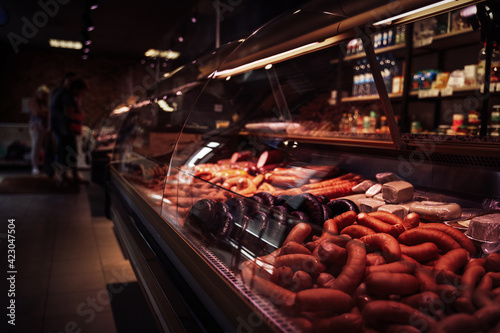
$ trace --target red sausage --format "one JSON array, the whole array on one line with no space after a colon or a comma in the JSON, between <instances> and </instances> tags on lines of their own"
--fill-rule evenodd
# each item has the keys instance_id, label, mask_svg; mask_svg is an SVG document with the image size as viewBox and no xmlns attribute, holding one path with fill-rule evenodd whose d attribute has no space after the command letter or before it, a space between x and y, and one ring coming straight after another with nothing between
<instances>
[{"instance_id":1,"label":"red sausage","mask_svg":"<svg viewBox=\"0 0 500 333\"><path fill-rule=\"evenodd\" d=\"M410 324L418 329L422 332L428 331L428 330L436 325L436 321L432 318L415 309L408 305L396 301L386 300L376 300L366 304L362 311L363 318L370 324L376 325L381 322L389 322L406 325Z\"/></svg>"},{"instance_id":2,"label":"red sausage","mask_svg":"<svg viewBox=\"0 0 500 333\"><path fill-rule=\"evenodd\" d=\"M317 248L318 258L323 262L333 263L339 265L343 266L346 262L347 258L346 249L343 248L337 245L327 241L320 243Z\"/></svg>"},{"instance_id":3,"label":"red sausage","mask_svg":"<svg viewBox=\"0 0 500 333\"><path fill-rule=\"evenodd\" d=\"M446 317L437 323L430 331L430 333L442 333L473 332L477 332L479 329L479 323L477 319L473 316L469 314L460 313L456 314L453 314Z\"/></svg>"},{"instance_id":4,"label":"red sausage","mask_svg":"<svg viewBox=\"0 0 500 333\"><path fill-rule=\"evenodd\" d=\"M420 244L426 242L432 242L436 244L440 250L446 253L454 249L462 248L452 237L439 230L420 228L421 227L407 230L398 236L398 241L406 245L415 245Z\"/></svg>"},{"instance_id":5,"label":"red sausage","mask_svg":"<svg viewBox=\"0 0 500 333\"><path fill-rule=\"evenodd\" d=\"M379 297L386 297L390 295L410 295L414 294L418 291L419 285L417 279L412 275L404 273L382 272L372 272L365 280L366 288L369 294L375 295Z\"/></svg>"},{"instance_id":6,"label":"red sausage","mask_svg":"<svg viewBox=\"0 0 500 333\"><path fill-rule=\"evenodd\" d=\"M392 225L384 222L376 218L365 213L360 213L357 217L358 224L362 225L371 229L377 232L382 233L390 234L392 236L396 238L404 231L404 226L401 224Z\"/></svg>"},{"instance_id":7,"label":"red sausage","mask_svg":"<svg viewBox=\"0 0 500 333\"><path fill-rule=\"evenodd\" d=\"M343 229L340 234L342 235L346 234L353 238L360 238L367 235L375 234L375 231L369 228L362 225L350 225Z\"/></svg>"},{"instance_id":8,"label":"red sausage","mask_svg":"<svg viewBox=\"0 0 500 333\"><path fill-rule=\"evenodd\" d=\"M285 245L289 242L293 241L299 244L302 244L311 232L312 228L309 224L305 223L297 223L299 224L295 225L289 233L284 242L283 245Z\"/></svg>"},{"instance_id":9,"label":"red sausage","mask_svg":"<svg viewBox=\"0 0 500 333\"><path fill-rule=\"evenodd\" d=\"M324 232L327 232L331 234L337 234L341 231L346 227L353 224L356 220L357 214L353 211L348 211L337 216L332 219L329 219L324 222L323 228Z\"/></svg>"},{"instance_id":10,"label":"red sausage","mask_svg":"<svg viewBox=\"0 0 500 333\"><path fill-rule=\"evenodd\" d=\"M378 249L381 249L386 262L392 262L397 261L401 259L401 249L399 244L397 240L392 236L388 234L382 233L378 233L376 234L370 235L362 237L361 239L366 245L370 247L374 247Z\"/></svg>"},{"instance_id":11,"label":"red sausage","mask_svg":"<svg viewBox=\"0 0 500 333\"><path fill-rule=\"evenodd\" d=\"M275 267L287 266L291 268L294 272L299 270L303 270L309 273L314 274L318 274L324 271L325 267L316 257L312 255L302 254L288 254L277 257L275 261Z\"/></svg>"},{"instance_id":12,"label":"red sausage","mask_svg":"<svg viewBox=\"0 0 500 333\"><path fill-rule=\"evenodd\" d=\"M459 243L461 247L467 250L471 255L475 255L476 251L476 248L472 240L467 237L464 233L457 229L448 225L440 223L427 223L420 226L425 229L429 229L438 230L443 232L450 236Z\"/></svg>"},{"instance_id":13,"label":"red sausage","mask_svg":"<svg viewBox=\"0 0 500 333\"><path fill-rule=\"evenodd\" d=\"M292 254L311 254L311 251L310 251L304 246L294 241L288 241L283 247L282 245L281 255Z\"/></svg>"},{"instance_id":14,"label":"red sausage","mask_svg":"<svg viewBox=\"0 0 500 333\"><path fill-rule=\"evenodd\" d=\"M483 308L479 310L474 313L474 317L478 320L479 325L484 332L487 332L500 322L500 304L497 304Z\"/></svg>"},{"instance_id":15,"label":"red sausage","mask_svg":"<svg viewBox=\"0 0 500 333\"><path fill-rule=\"evenodd\" d=\"M362 318L360 314L346 313L329 318L325 318L319 319L314 322L314 332L332 332L355 333L360 332L363 322Z\"/></svg>"},{"instance_id":16,"label":"red sausage","mask_svg":"<svg viewBox=\"0 0 500 333\"><path fill-rule=\"evenodd\" d=\"M416 213L410 213L404 218L403 223L403 224L406 230L408 230L416 228L420 225L420 216Z\"/></svg>"},{"instance_id":17,"label":"red sausage","mask_svg":"<svg viewBox=\"0 0 500 333\"><path fill-rule=\"evenodd\" d=\"M337 279L327 282L325 286L334 289L338 289L347 293L350 294L354 291L361 281L364 275L366 266L366 253L365 244L358 240L353 240L346 244L347 258L346 264Z\"/></svg>"},{"instance_id":18,"label":"red sausage","mask_svg":"<svg viewBox=\"0 0 500 333\"><path fill-rule=\"evenodd\" d=\"M462 248L458 248L450 251L445 254L438 259L434 266L434 270L437 272L444 270L446 271L450 271L455 273L467 263L470 257L470 255L466 250Z\"/></svg>"},{"instance_id":19,"label":"red sausage","mask_svg":"<svg viewBox=\"0 0 500 333\"><path fill-rule=\"evenodd\" d=\"M474 293L476 285L485 274L485 269L480 266L471 266L468 270L464 272L462 279L462 287L461 285L462 295L456 300L455 304L458 310L462 312L473 314L476 309L472 302L472 294Z\"/></svg>"},{"instance_id":20,"label":"red sausage","mask_svg":"<svg viewBox=\"0 0 500 333\"><path fill-rule=\"evenodd\" d=\"M401 218L394 214L387 212L379 211L374 212L368 213L368 215L372 216L386 223L393 225L399 224L403 225L403 221Z\"/></svg>"},{"instance_id":21,"label":"red sausage","mask_svg":"<svg viewBox=\"0 0 500 333\"><path fill-rule=\"evenodd\" d=\"M492 253L490 254L489 254L485 261L484 266L487 272L500 272L500 253Z\"/></svg>"},{"instance_id":22,"label":"red sausage","mask_svg":"<svg viewBox=\"0 0 500 333\"><path fill-rule=\"evenodd\" d=\"M445 316L443 312L444 308L444 305L440 298L436 293L429 291L418 293L401 299L402 303L409 305L418 310L422 312L427 313L433 316L433 317L442 319Z\"/></svg>"},{"instance_id":23,"label":"red sausage","mask_svg":"<svg viewBox=\"0 0 500 333\"><path fill-rule=\"evenodd\" d=\"M385 272L400 273L404 273L413 274L417 266L414 262L405 260L398 261L386 264L367 266L365 272L366 276L374 272Z\"/></svg>"},{"instance_id":24,"label":"red sausage","mask_svg":"<svg viewBox=\"0 0 500 333\"><path fill-rule=\"evenodd\" d=\"M408 246L400 243L401 253L410 257L414 259L419 262L423 262L437 258L439 254L439 248L435 244L430 242L419 244L412 246Z\"/></svg>"},{"instance_id":25,"label":"red sausage","mask_svg":"<svg viewBox=\"0 0 500 333\"><path fill-rule=\"evenodd\" d=\"M306 312L329 311L341 313L349 312L354 306L354 302L351 296L344 292L337 290L326 288L317 288L313 289L308 289L297 292L296 297L296 308L301 312Z\"/></svg>"},{"instance_id":26,"label":"red sausage","mask_svg":"<svg viewBox=\"0 0 500 333\"><path fill-rule=\"evenodd\" d=\"M268 280L264 279L259 276L254 274L251 270L246 267L241 271L242 277L247 286L258 294L269 298L275 305L282 306L287 308L291 308L295 304L295 300L296 294L293 292L281 287L274 283Z\"/></svg>"}]
</instances>

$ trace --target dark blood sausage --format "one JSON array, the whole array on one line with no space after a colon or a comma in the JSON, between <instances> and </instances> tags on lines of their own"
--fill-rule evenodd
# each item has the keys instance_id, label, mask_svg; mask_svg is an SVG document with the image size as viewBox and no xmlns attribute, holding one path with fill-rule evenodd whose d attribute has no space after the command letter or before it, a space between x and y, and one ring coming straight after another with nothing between
<instances>
[{"instance_id":1,"label":"dark blood sausage","mask_svg":"<svg viewBox=\"0 0 500 333\"><path fill-rule=\"evenodd\" d=\"M337 216L348 211L355 211L357 215L359 212L359 210L356 204L350 200L346 199L335 199L326 204L328 208L330 208L333 217Z\"/></svg>"},{"instance_id":2,"label":"dark blood sausage","mask_svg":"<svg viewBox=\"0 0 500 333\"><path fill-rule=\"evenodd\" d=\"M450 226L440 223L427 223L422 225L419 227L426 229L430 229L442 231L451 237L460 244L460 246L468 251L471 255L475 255L476 251L476 248L472 240L468 238L465 234L458 230Z\"/></svg>"},{"instance_id":3,"label":"dark blood sausage","mask_svg":"<svg viewBox=\"0 0 500 333\"><path fill-rule=\"evenodd\" d=\"M325 287L335 289L341 290L351 295L361 281L364 275L366 266L366 253L365 244L359 240L352 240L346 244L347 260L340 274L337 278L326 283Z\"/></svg>"},{"instance_id":4,"label":"dark blood sausage","mask_svg":"<svg viewBox=\"0 0 500 333\"><path fill-rule=\"evenodd\" d=\"M398 224L392 225L384 222L376 218L365 213L360 213L357 217L358 224L365 226L377 232L381 233L385 233L390 235L396 238L404 231L404 227L402 224Z\"/></svg>"},{"instance_id":5,"label":"dark blood sausage","mask_svg":"<svg viewBox=\"0 0 500 333\"><path fill-rule=\"evenodd\" d=\"M307 214L310 218L313 224L322 225L325 220L322 204L319 201L314 195L307 193L303 193L291 197L285 202L284 206L288 208L291 211L301 211Z\"/></svg>"},{"instance_id":6,"label":"dark blood sausage","mask_svg":"<svg viewBox=\"0 0 500 333\"><path fill-rule=\"evenodd\" d=\"M436 244L440 250L446 253L454 249L462 248L452 237L441 231L433 229L425 229L420 227L404 231L404 232L398 236L398 241L406 245L415 245L420 244L426 242L431 242Z\"/></svg>"}]
</instances>

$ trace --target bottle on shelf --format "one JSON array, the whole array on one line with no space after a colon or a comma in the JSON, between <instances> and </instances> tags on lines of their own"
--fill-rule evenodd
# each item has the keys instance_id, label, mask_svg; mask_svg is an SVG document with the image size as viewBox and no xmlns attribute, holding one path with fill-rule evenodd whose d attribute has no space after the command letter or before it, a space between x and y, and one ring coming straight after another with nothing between
<instances>
[{"instance_id":1,"label":"bottle on shelf","mask_svg":"<svg viewBox=\"0 0 500 333\"><path fill-rule=\"evenodd\" d=\"M358 92L357 96L362 96L366 95L366 59L361 62L360 62L358 78Z\"/></svg>"},{"instance_id":2,"label":"bottle on shelf","mask_svg":"<svg viewBox=\"0 0 500 333\"><path fill-rule=\"evenodd\" d=\"M361 74L360 69L360 62L358 61L354 67L353 82L352 92L352 96L359 96L360 80L361 80L360 75Z\"/></svg>"},{"instance_id":3,"label":"bottle on shelf","mask_svg":"<svg viewBox=\"0 0 500 333\"><path fill-rule=\"evenodd\" d=\"M365 87L365 95L371 95L376 94L376 88L374 82L373 75L371 71L370 64L367 63L366 65L365 78L365 83L364 81Z\"/></svg>"},{"instance_id":4,"label":"bottle on shelf","mask_svg":"<svg viewBox=\"0 0 500 333\"><path fill-rule=\"evenodd\" d=\"M494 42L491 58L490 85L490 93L500 89L499 85L500 79L500 54L497 46ZM485 75L486 77L485 68L486 60L487 56L486 51L486 43L483 43L483 46L480 51L478 56L477 77L478 83L482 92L484 91Z\"/></svg>"},{"instance_id":5,"label":"bottle on shelf","mask_svg":"<svg viewBox=\"0 0 500 333\"><path fill-rule=\"evenodd\" d=\"M491 113L490 124L490 129L489 134L492 136L500 136L500 105L494 105Z\"/></svg>"},{"instance_id":6,"label":"bottle on shelf","mask_svg":"<svg viewBox=\"0 0 500 333\"><path fill-rule=\"evenodd\" d=\"M370 111L369 122L369 133L375 133L377 129L377 121L378 116L376 111L372 110Z\"/></svg>"},{"instance_id":7,"label":"bottle on shelf","mask_svg":"<svg viewBox=\"0 0 500 333\"><path fill-rule=\"evenodd\" d=\"M350 132L353 133L357 133L358 119L362 118L361 117L358 109L355 109L353 113L352 112L352 116L350 124Z\"/></svg>"}]
</instances>

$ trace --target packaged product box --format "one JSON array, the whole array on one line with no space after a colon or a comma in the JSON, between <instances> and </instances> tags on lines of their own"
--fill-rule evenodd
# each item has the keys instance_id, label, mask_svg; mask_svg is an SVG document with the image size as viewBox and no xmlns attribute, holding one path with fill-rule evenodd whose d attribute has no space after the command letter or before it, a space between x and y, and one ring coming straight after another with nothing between
<instances>
[{"instance_id":1,"label":"packaged product box","mask_svg":"<svg viewBox=\"0 0 500 333\"><path fill-rule=\"evenodd\" d=\"M470 64L472 65L468 65L464 66L464 82L465 86L476 86L478 83L477 74L477 70L478 66L475 64Z\"/></svg>"}]
</instances>

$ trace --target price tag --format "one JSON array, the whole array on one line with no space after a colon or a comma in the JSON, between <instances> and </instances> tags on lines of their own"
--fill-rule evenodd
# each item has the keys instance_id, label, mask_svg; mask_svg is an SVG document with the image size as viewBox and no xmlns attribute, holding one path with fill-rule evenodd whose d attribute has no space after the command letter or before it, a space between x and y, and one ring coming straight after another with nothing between
<instances>
[{"instance_id":1,"label":"price tag","mask_svg":"<svg viewBox=\"0 0 500 333\"><path fill-rule=\"evenodd\" d=\"M451 87L447 87L442 89L441 90L441 96L443 97L448 96L452 96L453 94L453 88Z\"/></svg>"},{"instance_id":2,"label":"price tag","mask_svg":"<svg viewBox=\"0 0 500 333\"><path fill-rule=\"evenodd\" d=\"M428 97L438 97L439 95L439 91L440 93L439 89L432 89L428 90Z\"/></svg>"},{"instance_id":3,"label":"price tag","mask_svg":"<svg viewBox=\"0 0 500 333\"><path fill-rule=\"evenodd\" d=\"M418 98L421 99L426 98L427 92L424 90L419 90L418 93Z\"/></svg>"}]
</instances>

